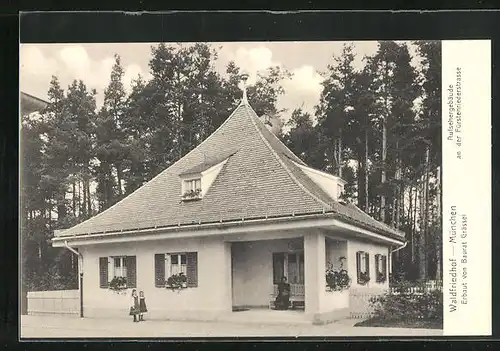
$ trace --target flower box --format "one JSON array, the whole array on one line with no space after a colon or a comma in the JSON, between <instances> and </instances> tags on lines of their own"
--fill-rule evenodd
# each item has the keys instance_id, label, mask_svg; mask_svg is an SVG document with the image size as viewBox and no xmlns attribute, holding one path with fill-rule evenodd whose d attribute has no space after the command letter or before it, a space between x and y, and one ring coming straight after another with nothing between
<instances>
[{"instance_id":1,"label":"flower box","mask_svg":"<svg viewBox=\"0 0 500 351\"><path fill-rule=\"evenodd\" d=\"M115 292L120 293L125 293L127 290L127 281L125 277L115 277L109 282L108 287L109 289Z\"/></svg>"},{"instance_id":2,"label":"flower box","mask_svg":"<svg viewBox=\"0 0 500 351\"><path fill-rule=\"evenodd\" d=\"M197 200L201 199L201 189L198 189L194 190L186 191L182 196L182 200L187 201Z\"/></svg>"},{"instance_id":3,"label":"flower box","mask_svg":"<svg viewBox=\"0 0 500 351\"><path fill-rule=\"evenodd\" d=\"M187 277L181 272L182 273L172 275L167 279L165 287L168 289L174 290L178 290L187 288Z\"/></svg>"},{"instance_id":4,"label":"flower box","mask_svg":"<svg viewBox=\"0 0 500 351\"><path fill-rule=\"evenodd\" d=\"M358 284L365 285L370 281L370 277L368 273L366 272L360 272L359 275L358 280Z\"/></svg>"}]
</instances>

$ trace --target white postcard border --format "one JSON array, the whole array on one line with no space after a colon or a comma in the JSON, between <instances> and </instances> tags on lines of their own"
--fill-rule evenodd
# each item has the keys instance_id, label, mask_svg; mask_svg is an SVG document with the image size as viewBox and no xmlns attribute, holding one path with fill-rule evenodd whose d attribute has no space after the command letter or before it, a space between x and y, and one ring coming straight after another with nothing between
<instances>
[{"instance_id":1,"label":"white postcard border","mask_svg":"<svg viewBox=\"0 0 500 351\"><path fill-rule=\"evenodd\" d=\"M492 294L491 273L491 98L491 41L487 40L442 41L442 136L443 166L443 269L444 335L491 335Z\"/></svg>"}]
</instances>

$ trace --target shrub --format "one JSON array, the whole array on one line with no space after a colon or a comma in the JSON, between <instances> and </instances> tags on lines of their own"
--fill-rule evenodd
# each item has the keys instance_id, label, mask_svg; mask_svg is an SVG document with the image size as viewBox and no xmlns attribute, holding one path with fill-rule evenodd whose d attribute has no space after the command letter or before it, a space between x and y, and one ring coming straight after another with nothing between
<instances>
[{"instance_id":1,"label":"shrub","mask_svg":"<svg viewBox=\"0 0 500 351\"><path fill-rule=\"evenodd\" d=\"M428 291L420 292L412 291L408 288L417 286L413 283L404 282L396 288L396 293L387 293L383 295L371 298L370 303L374 310L374 316L378 318L386 320L399 321L426 320L431 321L442 322L443 318L443 296L441 291Z\"/></svg>"},{"instance_id":2,"label":"shrub","mask_svg":"<svg viewBox=\"0 0 500 351\"><path fill-rule=\"evenodd\" d=\"M326 272L326 280L327 286L330 290L335 291L340 291L348 289L350 286L351 279L350 279L346 270L342 269L339 271L335 271L332 269L328 269Z\"/></svg>"}]
</instances>

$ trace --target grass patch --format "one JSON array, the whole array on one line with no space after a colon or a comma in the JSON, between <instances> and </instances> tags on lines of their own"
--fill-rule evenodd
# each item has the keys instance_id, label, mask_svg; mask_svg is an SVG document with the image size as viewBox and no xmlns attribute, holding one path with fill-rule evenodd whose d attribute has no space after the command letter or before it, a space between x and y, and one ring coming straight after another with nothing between
<instances>
[{"instance_id":1,"label":"grass patch","mask_svg":"<svg viewBox=\"0 0 500 351\"><path fill-rule=\"evenodd\" d=\"M442 321L436 320L427 320L423 319L415 320L395 320L393 319L389 320L377 316L355 324L354 327L375 327L398 328L407 328L430 329L442 329L443 325Z\"/></svg>"}]
</instances>

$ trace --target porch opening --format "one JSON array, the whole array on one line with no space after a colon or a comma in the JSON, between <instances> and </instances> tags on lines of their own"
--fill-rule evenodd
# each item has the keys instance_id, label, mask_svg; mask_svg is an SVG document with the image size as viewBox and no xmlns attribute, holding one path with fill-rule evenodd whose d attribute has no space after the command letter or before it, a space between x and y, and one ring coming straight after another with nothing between
<instances>
[{"instance_id":1,"label":"porch opening","mask_svg":"<svg viewBox=\"0 0 500 351\"><path fill-rule=\"evenodd\" d=\"M303 238L292 238L288 239L280 239L231 242L232 299L233 311L261 310L275 311L275 304L282 278L286 277L286 282L289 286L289 299L287 309L291 311L303 312L305 305L304 272L304 249Z\"/></svg>"}]
</instances>

